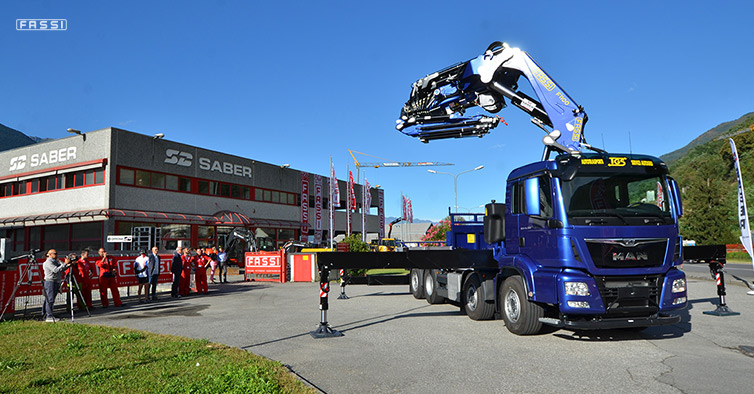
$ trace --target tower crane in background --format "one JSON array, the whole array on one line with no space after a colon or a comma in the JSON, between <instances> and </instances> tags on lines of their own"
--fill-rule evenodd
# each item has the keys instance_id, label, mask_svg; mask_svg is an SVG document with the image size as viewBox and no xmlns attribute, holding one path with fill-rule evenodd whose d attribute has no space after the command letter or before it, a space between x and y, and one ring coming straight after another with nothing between
<instances>
[{"instance_id":1,"label":"tower crane in background","mask_svg":"<svg viewBox=\"0 0 754 394\"><path fill-rule=\"evenodd\" d=\"M357 151L353 151L349 149L349 153L352 157L357 170L357 179L360 179L359 172L361 167L370 167L374 168L387 167L410 167L443 166L454 165L453 163L431 162L430 161L424 162L398 162ZM386 161L380 162L372 162L366 163L358 161L355 156L354 153Z\"/></svg>"}]
</instances>

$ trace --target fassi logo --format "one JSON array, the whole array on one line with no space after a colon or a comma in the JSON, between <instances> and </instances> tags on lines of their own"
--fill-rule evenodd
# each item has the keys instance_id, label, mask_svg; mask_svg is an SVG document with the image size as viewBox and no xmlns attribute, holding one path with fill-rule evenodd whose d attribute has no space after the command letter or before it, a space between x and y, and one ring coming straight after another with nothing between
<instances>
[{"instance_id":1,"label":"fassi logo","mask_svg":"<svg viewBox=\"0 0 754 394\"><path fill-rule=\"evenodd\" d=\"M192 153L177 151L179 150L169 149L166 152L166 158L164 161L164 163L187 167L191 166L193 157Z\"/></svg>"}]
</instances>

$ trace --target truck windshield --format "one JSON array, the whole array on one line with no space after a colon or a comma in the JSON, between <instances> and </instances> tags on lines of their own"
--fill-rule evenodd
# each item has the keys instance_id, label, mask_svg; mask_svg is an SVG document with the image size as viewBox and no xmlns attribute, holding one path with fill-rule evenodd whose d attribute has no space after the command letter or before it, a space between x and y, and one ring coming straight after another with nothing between
<instances>
[{"instance_id":1,"label":"truck windshield","mask_svg":"<svg viewBox=\"0 0 754 394\"><path fill-rule=\"evenodd\" d=\"M656 174L646 173L642 174L632 173L579 173L571 181L561 180L561 188L568 218L571 223L577 225L649 225L672 224L673 220L671 216L665 178Z\"/></svg>"}]
</instances>

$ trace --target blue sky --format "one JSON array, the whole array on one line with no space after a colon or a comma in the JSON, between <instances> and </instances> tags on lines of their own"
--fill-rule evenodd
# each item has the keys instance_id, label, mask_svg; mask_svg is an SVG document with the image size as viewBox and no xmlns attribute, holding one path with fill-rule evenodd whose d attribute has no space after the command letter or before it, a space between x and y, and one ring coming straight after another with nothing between
<instances>
[{"instance_id":1,"label":"blue sky","mask_svg":"<svg viewBox=\"0 0 754 394\"><path fill-rule=\"evenodd\" d=\"M481 54L489 43L500 40L527 51L590 115L584 133L589 142L615 152L628 152L630 135L632 152L659 155L675 150L716 125L754 110L753 2L626 1L618 2L498 1L494 2L386 1L377 2L331 1L245 2L241 1L123 2L87 1L65 2L15 1L0 4L0 81L0 122L32 136L64 138L68 127L86 131L112 126L147 134L163 132L167 139L326 175L332 155L338 177L345 180L350 149L398 161L442 161L456 164L436 170L457 173L484 164L484 169L459 176L458 206L474 210L491 199L504 200L504 182L510 170L542 157L541 133L523 112L512 106L499 113L510 126L501 125L485 137L422 143L395 131L394 124L416 78ZM399 216L401 191L412 198L415 218L441 220L453 202L452 177L428 173L426 168L384 168L365 171L370 183L385 188L387 216ZM16 32L16 18L67 18L67 32Z\"/></svg>"}]
</instances>

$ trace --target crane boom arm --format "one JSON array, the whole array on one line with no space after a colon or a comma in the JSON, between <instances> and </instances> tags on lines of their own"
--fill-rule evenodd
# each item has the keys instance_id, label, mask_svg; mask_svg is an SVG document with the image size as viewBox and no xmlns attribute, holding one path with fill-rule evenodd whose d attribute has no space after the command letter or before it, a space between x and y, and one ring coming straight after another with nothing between
<instances>
[{"instance_id":1,"label":"crane boom arm","mask_svg":"<svg viewBox=\"0 0 754 394\"><path fill-rule=\"evenodd\" d=\"M402 109L396 128L407 135L417 137L423 142L436 139L469 137L474 136L482 137L499 124L500 118L483 115L465 116L466 109L478 107L490 113L496 113L506 106L505 97L515 106L532 116L532 122L550 134L551 142L548 147L567 152L579 152L585 143L583 129L588 118L586 113L526 52L496 41L488 47L484 54L468 61L456 64L421 78L413 84L410 97ZM531 85L537 97L533 98L518 90L518 81L523 76Z\"/></svg>"}]
</instances>

